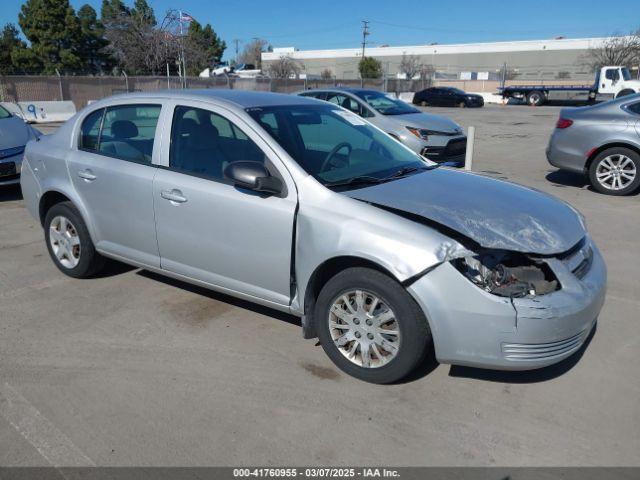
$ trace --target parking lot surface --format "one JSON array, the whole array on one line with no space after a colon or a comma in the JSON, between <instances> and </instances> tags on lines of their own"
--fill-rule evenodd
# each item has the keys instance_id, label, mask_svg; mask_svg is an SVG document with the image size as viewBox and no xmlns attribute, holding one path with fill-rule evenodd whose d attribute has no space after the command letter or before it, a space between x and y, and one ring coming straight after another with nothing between
<instances>
[{"instance_id":1,"label":"parking lot surface","mask_svg":"<svg viewBox=\"0 0 640 480\"><path fill-rule=\"evenodd\" d=\"M428 363L414 377L399 385L375 386L350 378L335 368L314 340L302 340L298 319L143 271L116 265L98 279L75 280L60 274L48 257L40 225L28 215L17 188L0 189L0 465L311 465L473 465L538 466L573 465L640 466L640 255L640 196L617 198L594 193L580 176L558 172L547 163L543 152L559 112L559 107L490 106L480 109L426 109L453 118L465 127L476 125L474 171L538 188L570 202L586 216L588 228L601 249L609 269L608 296L595 334L583 350L557 366L531 372L496 372Z\"/></svg>"}]
</instances>

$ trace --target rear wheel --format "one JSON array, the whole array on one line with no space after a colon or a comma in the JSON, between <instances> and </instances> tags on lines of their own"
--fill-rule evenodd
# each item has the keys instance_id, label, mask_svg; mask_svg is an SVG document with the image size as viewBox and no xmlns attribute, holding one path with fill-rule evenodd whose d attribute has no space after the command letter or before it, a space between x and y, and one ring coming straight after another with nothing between
<instances>
[{"instance_id":1,"label":"rear wheel","mask_svg":"<svg viewBox=\"0 0 640 480\"><path fill-rule=\"evenodd\" d=\"M410 373L424 357L431 344L431 335L423 312L413 299L399 283L379 271L358 267L345 270L329 280L320 293L316 304L315 317L320 341L325 352L338 367L350 375L365 381L384 384L398 381Z\"/></svg>"},{"instance_id":2,"label":"rear wheel","mask_svg":"<svg viewBox=\"0 0 640 480\"><path fill-rule=\"evenodd\" d=\"M459 109L460 108L466 108L467 106L466 102L464 101L460 102L458 104Z\"/></svg>"},{"instance_id":3,"label":"rear wheel","mask_svg":"<svg viewBox=\"0 0 640 480\"><path fill-rule=\"evenodd\" d=\"M104 266L105 260L95 249L85 224L80 214L70 201L57 204L50 208L46 215L44 224L46 244L50 255L56 266L66 275L76 278L86 278L95 274Z\"/></svg>"},{"instance_id":4,"label":"rear wheel","mask_svg":"<svg viewBox=\"0 0 640 480\"><path fill-rule=\"evenodd\" d=\"M526 99L528 104L532 106L539 106L543 104L546 100L544 93L540 91L535 91L528 93Z\"/></svg>"},{"instance_id":5,"label":"rear wheel","mask_svg":"<svg viewBox=\"0 0 640 480\"><path fill-rule=\"evenodd\" d=\"M626 148L616 147L604 151L597 155L591 164L589 170L589 176L592 186L598 191L605 194L621 196L629 194L635 191L638 187L640 183L640 175L637 173L640 168L640 156L634 151Z\"/></svg>"}]
</instances>

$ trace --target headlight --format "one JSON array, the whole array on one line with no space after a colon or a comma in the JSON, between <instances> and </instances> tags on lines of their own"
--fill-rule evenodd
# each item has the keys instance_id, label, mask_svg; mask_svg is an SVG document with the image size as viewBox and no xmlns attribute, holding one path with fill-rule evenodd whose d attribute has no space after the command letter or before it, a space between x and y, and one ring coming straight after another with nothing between
<instances>
[{"instance_id":1,"label":"headlight","mask_svg":"<svg viewBox=\"0 0 640 480\"><path fill-rule=\"evenodd\" d=\"M552 292L559 289L559 283L552 271L544 261L530 258L525 255L513 252L493 251L488 251L476 255L453 260L453 265L466 277L477 286L490 293L505 297L519 297L541 295Z\"/></svg>"},{"instance_id":2,"label":"headlight","mask_svg":"<svg viewBox=\"0 0 640 480\"><path fill-rule=\"evenodd\" d=\"M453 134L450 132L445 132L426 129L421 129L413 127L407 126L405 128L417 137L424 140L428 140L428 137L433 135L438 136L450 136ZM458 127L460 132L463 130L459 127ZM454 133L458 133L456 130Z\"/></svg>"}]
</instances>

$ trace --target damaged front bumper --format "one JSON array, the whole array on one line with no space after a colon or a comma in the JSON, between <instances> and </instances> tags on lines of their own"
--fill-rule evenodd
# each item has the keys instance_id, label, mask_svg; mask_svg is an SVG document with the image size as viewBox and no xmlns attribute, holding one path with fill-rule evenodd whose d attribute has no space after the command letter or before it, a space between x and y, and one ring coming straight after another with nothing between
<instances>
[{"instance_id":1,"label":"damaged front bumper","mask_svg":"<svg viewBox=\"0 0 640 480\"><path fill-rule=\"evenodd\" d=\"M480 289L466 278L449 262L444 262L406 288L423 309L431 327L436 357L442 363L506 370L520 370L540 368L561 361L579 350L594 326L604 301L606 286L606 267L599 251L588 238L584 246L593 250L588 270L576 270L574 258L550 258L546 260L561 284L560 290L543 295L521 298L509 298L497 296Z\"/></svg>"}]
</instances>

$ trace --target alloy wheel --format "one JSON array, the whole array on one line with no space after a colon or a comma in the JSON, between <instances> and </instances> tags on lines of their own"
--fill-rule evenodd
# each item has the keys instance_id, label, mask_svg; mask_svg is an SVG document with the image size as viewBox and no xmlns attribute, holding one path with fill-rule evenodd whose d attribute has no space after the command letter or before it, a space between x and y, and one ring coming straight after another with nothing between
<instances>
[{"instance_id":1,"label":"alloy wheel","mask_svg":"<svg viewBox=\"0 0 640 480\"><path fill-rule=\"evenodd\" d=\"M353 290L342 294L333 301L329 311L329 330L334 343L340 353L353 363L364 368L377 368L388 364L397 356L400 346L400 331L398 321L393 311L383 300L374 294L363 290Z\"/></svg>"},{"instance_id":2,"label":"alloy wheel","mask_svg":"<svg viewBox=\"0 0 640 480\"><path fill-rule=\"evenodd\" d=\"M72 269L76 267L80 261L81 247L80 238L76 228L70 220L63 216L55 216L50 224L49 231L49 240L52 251L60 264L67 269Z\"/></svg>"},{"instance_id":3,"label":"alloy wheel","mask_svg":"<svg viewBox=\"0 0 640 480\"><path fill-rule=\"evenodd\" d=\"M596 169L596 178L599 184L606 189L615 191L624 189L632 183L635 179L637 174L634 162L628 157L622 154L613 154L602 159L599 163Z\"/></svg>"}]
</instances>

